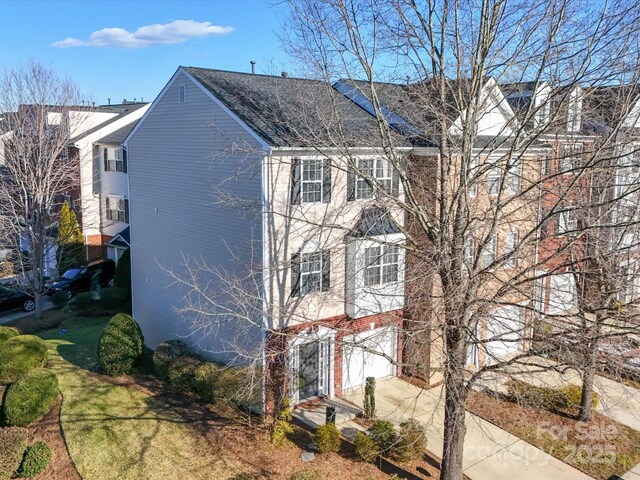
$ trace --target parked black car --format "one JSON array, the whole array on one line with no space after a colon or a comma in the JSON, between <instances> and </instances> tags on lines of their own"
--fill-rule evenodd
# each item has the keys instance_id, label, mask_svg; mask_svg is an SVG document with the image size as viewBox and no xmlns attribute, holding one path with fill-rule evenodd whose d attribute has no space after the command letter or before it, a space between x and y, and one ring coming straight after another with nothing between
<instances>
[{"instance_id":1,"label":"parked black car","mask_svg":"<svg viewBox=\"0 0 640 480\"><path fill-rule=\"evenodd\" d=\"M46 294L50 296L59 291L67 291L69 298L80 292L90 291L92 287L92 278L97 274L101 287L112 286L113 278L115 271L115 263L111 260L101 260L90 263L88 266L80 267L75 267L68 270L57 280L48 285Z\"/></svg>"},{"instance_id":2,"label":"parked black car","mask_svg":"<svg viewBox=\"0 0 640 480\"><path fill-rule=\"evenodd\" d=\"M27 312L32 312L35 308L35 302L32 296L15 289L0 286L0 312L3 312L20 308Z\"/></svg>"}]
</instances>

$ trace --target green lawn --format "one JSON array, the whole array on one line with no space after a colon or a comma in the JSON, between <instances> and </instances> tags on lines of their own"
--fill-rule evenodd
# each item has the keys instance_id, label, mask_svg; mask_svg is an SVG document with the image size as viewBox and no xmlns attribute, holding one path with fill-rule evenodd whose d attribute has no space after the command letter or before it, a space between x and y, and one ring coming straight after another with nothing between
<instances>
[{"instance_id":1,"label":"green lawn","mask_svg":"<svg viewBox=\"0 0 640 480\"><path fill-rule=\"evenodd\" d=\"M228 479L241 472L243 466L236 461L222 458L215 448L164 405L141 391L125 386L114 385L87 371L95 362L95 353L99 337L106 322L107 318L78 318L71 315L62 325L68 331L63 334L59 328L38 334L47 342L50 352L50 367L57 373L63 398L61 421L70 455L84 480L129 479Z\"/></svg>"}]
</instances>

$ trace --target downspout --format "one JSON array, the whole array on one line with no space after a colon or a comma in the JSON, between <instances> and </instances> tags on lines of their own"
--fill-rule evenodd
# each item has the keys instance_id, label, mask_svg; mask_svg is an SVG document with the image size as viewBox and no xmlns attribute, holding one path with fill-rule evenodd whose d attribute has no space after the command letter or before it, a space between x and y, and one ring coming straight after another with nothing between
<instances>
[{"instance_id":1,"label":"downspout","mask_svg":"<svg viewBox=\"0 0 640 480\"><path fill-rule=\"evenodd\" d=\"M262 229L262 306L263 310L262 317L261 340L262 392L261 412L264 417L266 412L267 390L267 366L266 349L268 322L268 294L267 281L269 277L266 265L270 265L270 260L268 263L268 252L269 252L267 239L268 231L266 218L268 213L268 206L269 198L267 194L268 166L268 160L273 152L269 146L262 149L264 154L262 158L261 175L261 205L262 213L261 217Z\"/></svg>"}]
</instances>

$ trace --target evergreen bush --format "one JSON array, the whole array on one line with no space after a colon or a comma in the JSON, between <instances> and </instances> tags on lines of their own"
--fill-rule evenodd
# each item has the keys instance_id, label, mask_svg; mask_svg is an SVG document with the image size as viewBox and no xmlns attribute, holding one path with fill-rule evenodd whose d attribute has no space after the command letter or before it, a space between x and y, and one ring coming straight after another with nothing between
<instances>
[{"instance_id":1,"label":"evergreen bush","mask_svg":"<svg viewBox=\"0 0 640 480\"><path fill-rule=\"evenodd\" d=\"M46 364L47 358L47 347L44 341L39 337L32 335L20 335L11 338L0 344L0 385L6 385L14 382L23 374L34 368L42 367Z\"/></svg>"},{"instance_id":2,"label":"evergreen bush","mask_svg":"<svg viewBox=\"0 0 640 480\"><path fill-rule=\"evenodd\" d=\"M13 383L7 387L4 397L2 408L3 423L10 426L25 426L42 418L51 408L56 401L59 390L57 377L52 371L42 368L34 368L21 376Z\"/></svg>"},{"instance_id":3,"label":"evergreen bush","mask_svg":"<svg viewBox=\"0 0 640 480\"><path fill-rule=\"evenodd\" d=\"M101 371L106 374L112 376L122 375L131 373L142 357L144 344L143 336L139 326L132 317L126 314L120 313L113 316L106 326L100 338L98 348L98 364Z\"/></svg>"}]
</instances>

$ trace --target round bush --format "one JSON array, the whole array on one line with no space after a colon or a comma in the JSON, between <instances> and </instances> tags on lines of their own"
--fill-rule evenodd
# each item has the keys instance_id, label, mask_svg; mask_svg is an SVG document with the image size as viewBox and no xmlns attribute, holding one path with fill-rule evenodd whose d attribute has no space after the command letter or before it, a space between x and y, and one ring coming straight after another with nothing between
<instances>
[{"instance_id":1,"label":"round bush","mask_svg":"<svg viewBox=\"0 0 640 480\"><path fill-rule=\"evenodd\" d=\"M14 383L8 386L5 393L2 409L4 423L11 426L25 426L42 418L52 407L58 397L58 381L56 375L48 369L36 368L25 373Z\"/></svg>"},{"instance_id":2,"label":"round bush","mask_svg":"<svg viewBox=\"0 0 640 480\"><path fill-rule=\"evenodd\" d=\"M223 376L224 367L212 362L204 362L197 367L194 372L195 390L199 397L203 400L207 402L213 403L218 400L221 395L219 391L219 381Z\"/></svg>"},{"instance_id":3,"label":"round bush","mask_svg":"<svg viewBox=\"0 0 640 480\"><path fill-rule=\"evenodd\" d=\"M22 462L17 472L20 477L29 478L37 476L47 468L52 456L49 446L43 442L37 442L26 448Z\"/></svg>"},{"instance_id":4,"label":"round bush","mask_svg":"<svg viewBox=\"0 0 640 480\"><path fill-rule=\"evenodd\" d=\"M65 306L69 303L69 293L66 291L62 290L54 293L51 298L53 304L55 308L59 309Z\"/></svg>"},{"instance_id":5,"label":"round bush","mask_svg":"<svg viewBox=\"0 0 640 480\"><path fill-rule=\"evenodd\" d=\"M341 446L341 434L337 427L334 423L327 423L327 424L318 426L315 433L315 438L316 444L320 453L339 453Z\"/></svg>"},{"instance_id":6,"label":"round bush","mask_svg":"<svg viewBox=\"0 0 640 480\"><path fill-rule=\"evenodd\" d=\"M18 330L14 327L0 326L0 343L2 343L9 339L17 336L20 334Z\"/></svg>"},{"instance_id":7,"label":"round bush","mask_svg":"<svg viewBox=\"0 0 640 480\"><path fill-rule=\"evenodd\" d=\"M121 311L127 308L129 297L129 293L127 290L120 288L107 288L100 291L100 304L104 309L114 311Z\"/></svg>"},{"instance_id":8,"label":"round bush","mask_svg":"<svg viewBox=\"0 0 640 480\"><path fill-rule=\"evenodd\" d=\"M120 313L113 316L105 327L99 341L98 350L98 362L100 370L107 375L114 376L122 375L131 373L141 358L143 353L144 340L139 325L128 315Z\"/></svg>"},{"instance_id":9,"label":"round bush","mask_svg":"<svg viewBox=\"0 0 640 480\"><path fill-rule=\"evenodd\" d=\"M153 354L153 362L156 373L160 378L167 378L169 366L175 359L181 356L187 355L190 351L188 345L184 342L180 340L170 340L162 343L157 347Z\"/></svg>"},{"instance_id":10,"label":"round bush","mask_svg":"<svg viewBox=\"0 0 640 480\"><path fill-rule=\"evenodd\" d=\"M421 423L414 419L410 419L401 423L400 428L398 441L394 449L394 455L400 462L406 462L422 458L425 452L427 444L425 429Z\"/></svg>"},{"instance_id":11,"label":"round bush","mask_svg":"<svg viewBox=\"0 0 640 480\"><path fill-rule=\"evenodd\" d=\"M21 375L34 368L42 367L46 364L47 356L47 347L44 341L38 337L33 335L20 335L9 339L0 345L0 385L5 385L15 382Z\"/></svg>"},{"instance_id":12,"label":"round bush","mask_svg":"<svg viewBox=\"0 0 640 480\"><path fill-rule=\"evenodd\" d=\"M11 427L7 428L0 428L0 480L8 480L12 478L22 462L27 443L28 433L26 429L18 427Z\"/></svg>"},{"instance_id":13,"label":"round bush","mask_svg":"<svg viewBox=\"0 0 640 480\"><path fill-rule=\"evenodd\" d=\"M374 423L370 429L370 436L375 441L383 455L389 453L395 446L398 438L394 425L389 421L383 420L379 420Z\"/></svg>"},{"instance_id":14,"label":"round bush","mask_svg":"<svg viewBox=\"0 0 640 480\"><path fill-rule=\"evenodd\" d=\"M168 381L173 387L182 392L195 393L196 391L196 372L204 363L202 359L191 355L187 355L176 358L170 365L168 371Z\"/></svg>"},{"instance_id":15,"label":"round bush","mask_svg":"<svg viewBox=\"0 0 640 480\"><path fill-rule=\"evenodd\" d=\"M370 463L374 462L380 454L380 449L378 445L375 440L374 440L363 432L357 432L355 439L355 450L358 457L364 461Z\"/></svg>"}]
</instances>

